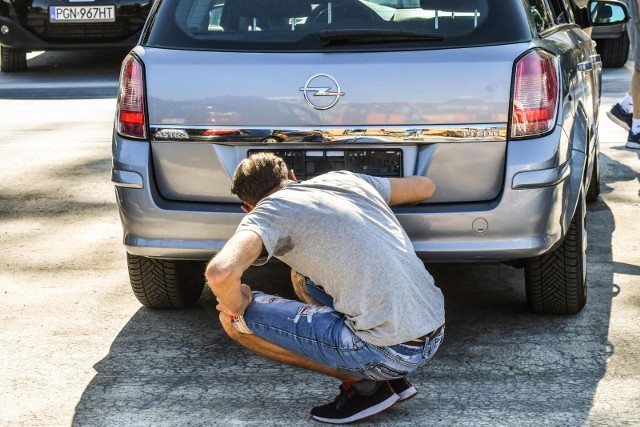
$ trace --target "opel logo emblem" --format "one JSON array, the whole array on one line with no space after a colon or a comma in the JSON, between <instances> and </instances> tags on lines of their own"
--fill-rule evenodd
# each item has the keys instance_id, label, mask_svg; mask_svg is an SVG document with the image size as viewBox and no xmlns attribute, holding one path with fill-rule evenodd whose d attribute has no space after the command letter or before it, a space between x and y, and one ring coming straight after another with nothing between
<instances>
[{"instance_id":1,"label":"opel logo emblem","mask_svg":"<svg viewBox=\"0 0 640 427\"><path fill-rule=\"evenodd\" d=\"M325 74L316 74L308 79L304 87L300 88L308 105L317 110L326 110L333 107L345 93L341 92L339 84L332 76Z\"/></svg>"}]
</instances>

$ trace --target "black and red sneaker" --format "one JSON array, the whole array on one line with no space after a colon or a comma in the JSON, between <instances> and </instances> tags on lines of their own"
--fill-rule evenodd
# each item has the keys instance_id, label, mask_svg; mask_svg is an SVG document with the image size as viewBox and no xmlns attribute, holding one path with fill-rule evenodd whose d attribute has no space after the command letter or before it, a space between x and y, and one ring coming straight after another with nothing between
<instances>
[{"instance_id":1,"label":"black and red sneaker","mask_svg":"<svg viewBox=\"0 0 640 427\"><path fill-rule=\"evenodd\" d=\"M349 382L343 382L340 388L340 393L333 402L321 406L315 407L311 410L311 415L313 419L322 422L334 424L341 424L353 422L374 415L387 409L397 402L399 397L393 390L388 382L380 382L378 388L373 394L366 396L357 392Z\"/></svg>"},{"instance_id":2,"label":"black and red sneaker","mask_svg":"<svg viewBox=\"0 0 640 427\"><path fill-rule=\"evenodd\" d=\"M413 397L418 393L414 386L410 383L406 377L396 379L388 381L394 392L399 396L398 403L409 399Z\"/></svg>"}]
</instances>

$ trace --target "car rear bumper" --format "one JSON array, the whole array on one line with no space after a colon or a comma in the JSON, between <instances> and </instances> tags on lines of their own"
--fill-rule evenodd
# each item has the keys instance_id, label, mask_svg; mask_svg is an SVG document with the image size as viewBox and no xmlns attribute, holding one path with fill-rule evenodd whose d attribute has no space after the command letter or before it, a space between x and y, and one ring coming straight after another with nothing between
<instances>
[{"instance_id":1,"label":"car rear bumper","mask_svg":"<svg viewBox=\"0 0 640 427\"><path fill-rule=\"evenodd\" d=\"M40 50L70 50L96 48L130 48L136 45L141 33L142 29L122 39L116 40L111 40L107 42L101 41L99 42L80 38L76 41L64 41L57 42L44 40L38 37L17 23L13 20L6 17L0 16L0 26L5 26L10 30L5 34L0 33L0 45L7 47L29 51Z\"/></svg>"},{"instance_id":2,"label":"car rear bumper","mask_svg":"<svg viewBox=\"0 0 640 427\"><path fill-rule=\"evenodd\" d=\"M626 24L618 24L620 25L615 25L596 27L591 28L591 38L595 40L602 39L616 39L621 37L626 30Z\"/></svg>"},{"instance_id":3,"label":"car rear bumper","mask_svg":"<svg viewBox=\"0 0 640 427\"><path fill-rule=\"evenodd\" d=\"M399 220L412 240L418 256L428 261L503 261L533 257L546 252L561 240L571 219L576 198L574 187L579 187L584 159L584 153L566 148L566 156L558 155L558 147L569 146L560 127L552 134L535 140L509 142L504 187L499 197L492 201L480 203L455 203L394 208ZM124 230L124 242L127 252L136 255L169 259L209 259L233 234L244 215L239 204L189 203L168 201L160 196L149 173L150 146L148 142L131 141L114 135L114 161L112 175Z\"/></svg>"}]
</instances>

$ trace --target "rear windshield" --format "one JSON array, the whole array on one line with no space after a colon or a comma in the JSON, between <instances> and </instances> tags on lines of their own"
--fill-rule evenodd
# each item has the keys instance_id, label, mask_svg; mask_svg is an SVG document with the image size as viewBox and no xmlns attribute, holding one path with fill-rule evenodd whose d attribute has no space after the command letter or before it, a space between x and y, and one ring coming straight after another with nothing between
<instances>
[{"instance_id":1,"label":"rear windshield","mask_svg":"<svg viewBox=\"0 0 640 427\"><path fill-rule=\"evenodd\" d=\"M150 25L141 42L147 46L163 48L266 52L422 49L490 45L528 41L532 34L520 0L163 0L155 15L150 18Z\"/></svg>"}]
</instances>

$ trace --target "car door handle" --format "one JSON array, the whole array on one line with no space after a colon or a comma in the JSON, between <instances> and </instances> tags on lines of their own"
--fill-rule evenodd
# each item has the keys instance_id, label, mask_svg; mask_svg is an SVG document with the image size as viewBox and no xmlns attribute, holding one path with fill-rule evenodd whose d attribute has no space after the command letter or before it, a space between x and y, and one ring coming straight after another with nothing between
<instances>
[{"instance_id":1,"label":"car door handle","mask_svg":"<svg viewBox=\"0 0 640 427\"><path fill-rule=\"evenodd\" d=\"M580 62L582 63L578 63L578 70L584 72L588 72L593 70L593 63L591 62Z\"/></svg>"},{"instance_id":2,"label":"car door handle","mask_svg":"<svg viewBox=\"0 0 640 427\"><path fill-rule=\"evenodd\" d=\"M602 61L601 60L601 55L599 54L593 54L595 55L591 55L590 58L591 62L595 65L601 65Z\"/></svg>"}]
</instances>

